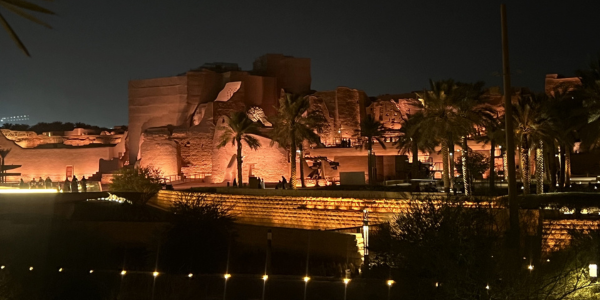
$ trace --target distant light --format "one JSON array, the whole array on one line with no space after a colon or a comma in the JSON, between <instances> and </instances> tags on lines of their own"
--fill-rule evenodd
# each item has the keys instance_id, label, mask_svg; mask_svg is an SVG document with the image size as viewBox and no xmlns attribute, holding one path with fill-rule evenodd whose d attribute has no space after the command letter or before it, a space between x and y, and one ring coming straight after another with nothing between
<instances>
[{"instance_id":1,"label":"distant light","mask_svg":"<svg viewBox=\"0 0 600 300\"><path fill-rule=\"evenodd\" d=\"M94 270L90 270L89 272L90 274L94 273Z\"/></svg>"},{"instance_id":2,"label":"distant light","mask_svg":"<svg viewBox=\"0 0 600 300\"><path fill-rule=\"evenodd\" d=\"M57 193L57 190L55 189L0 189L0 194L3 193Z\"/></svg>"},{"instance_id":3,"label":"distant light","mask_svg":"<svg viewBox=\"0 0 600 300\"><path fill-rule=\"evenodd\" d=\"M547 259L547 262L550 262L550 259Z\"/></svg>"},{"instance_id":4,"label":"distant light","mask_svg":"<svg viewBox=\"0 0 600 300\"><path fill-rule=\"evenodd\" d=\"M306 276L302 279L306 282L308 282L310 279L310 277Z\"/></svg>"},{"instance_id":5,"label":"distant light","mask_svg":"<svg viewBox=\"0 0 600 300\"><path fill-rule=\"evenodd\" d=\"M227 279L231 278L231 274L227 273L225 275L224 273L224 277L227 281ZM266 280L264 277L263 275L263 279Z\"/></svg>"},{"instance_id":6,"label":"distant light","mask_svg":"<svg viewBox=\"0 0 600 300\"><path fill-rule=\"evenodd\" d=\"M487 285L486 285L485 289L486 287L486 291L487 290L491 289L490 288L489 284Z\"/></svg>"},{"instance_id":7,"label":"distant light","mask_svg":"<svg viewBox=\"0 0 600 300\"><path fill-rule=\"evenodd\" d=\"M388 286L392 286L395 282L394 280L387 280L387 284Z\"/></svg>"},{"instance_id":8,"label":"distant light","mask_svg":"<svg viewBox=\"0 0 600 300\"><path fill-rule=\"evenodd\" d=\"M435 287L439 287L439 283L437 281L435 284Z\"/></svg>"},{"instance_id":9,"label":"distant light","mask_svg":"<svg viewBox=\"0 0 600 300\"><path fill-rule=\"evenodd\" d=\"M263 275L262 278L265 282L267 280L269 276L267 275Z\"/></svg>"},{"instance_id":10,"label":"distant light","mask_svg":"<svg viewBox=\"0 0 600 300\"><path fill-rule=\"evenodd\" d=\"M120 274L123 276L126 275L127 271L126 273L126 270L122 270Z\"/></svg>"},{"instance_id":11,"label":"distant light","mask_svg":"<svg viewBox=\"0 0 600 300\"><path fill-rule=\"evenodd\" d=\"M29 269L29 271L33 271L34 268L31 266Z\"/></svg>"},{"instance_id":12,"label":"distant light","mask_svg":"<svg viewBox=\"0 0 600 300\"><path fill-rule=\"evenodd\" d=\"M502 147L503 146L499 145L499 149L502 149Z\"/></svg>"},{"instance_id":13,"label":"distant light","mask_svg":"<svg viewBox=\"0 0 600 300\"><path fill-rule=\"evenodd\" d=\"M62 272L63 270L63 268L59 268L58 271L58 272Z\"/></svg>"},{"instance_id":14,"label":"distant light","mask_svg":"<svg viewBox=\"0 0 600 300\"><path fill-rule=\"evenodd\" d=\"M3 264L1 267L0 265L0 269L3 269L1 270L5 269L5 267Z\"/></svg>"},{"instance_id":15,"label":"distant light","mask_svg":"<svg viewBox=\"0 0 600 300\"><path fill-rule=\"evenodd\" d=\"M534 266L533 265L529 265L528 268L531 272L534 268Z\"/></svg>"},{"instance_id":16,"label":"distant light","mask_svg":"<svg viewBox=\"0 0 600 300\"><path fill-rule=\"evenodd\" d=\"M190 278L192 278L193 277L193 273L189 273L188 276Z\"/></svg>"},{"instance_id":17,"label":"distant light","mask_svg":"<svg viewBox=\"0 0 600 300\"><path fill-rule=\"evenodd\" d=\"M346 284L347 285L351 280L352 279L346 278L343 279L344 284Z\"/></svg>"},{"instance_id":18,"label":"distant light","mask_svg":"<svg viewBox=\"0 0 600 300\"><path fill-rule=\"evenodd\" d=\"M156 277L159 275L159 272L155 271L154 273L153 271L153 276Z\"/></svg>"},{"instance_id":19,"label":"distant light","mask_svg":"<svg viewBox=\"0 0 600 300\"><path fill-rule=\"evenodd\" d=\"M590 264L589 267L589 276L592 278L597 278L597 264Z\"/></svg>"}]
</instances>

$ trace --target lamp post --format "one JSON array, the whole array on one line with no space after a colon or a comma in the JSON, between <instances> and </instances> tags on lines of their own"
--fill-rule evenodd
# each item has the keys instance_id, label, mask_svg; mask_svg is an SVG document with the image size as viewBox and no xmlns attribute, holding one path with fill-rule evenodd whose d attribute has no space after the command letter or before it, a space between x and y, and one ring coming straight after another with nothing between
<instances>
[{"instance_id":1,"label":"lamp post","mask_svg":"<svg viewBox=\"0 0 600 300\"><path fill-rule=\"evenodd\" d=\"M346 300L347 292L347 288L348 284L350 281L350 279L349 278L345 278L343 279L344 285L344 298L342 299Z\"/></svg>"},{"instance_id":2,"label":"lamp post","mask_svg":"<svg viewBox=\"0 0 600 300\"><path fill-rule=\"evenodd\" d=\"M368 213L367 209L363 209L363 232L364 252L364 256L363 258L366 269L364 270L368 270L369 266L369 254L368 250L369 244L369 224Z\"/></svg>"}]
</instances>

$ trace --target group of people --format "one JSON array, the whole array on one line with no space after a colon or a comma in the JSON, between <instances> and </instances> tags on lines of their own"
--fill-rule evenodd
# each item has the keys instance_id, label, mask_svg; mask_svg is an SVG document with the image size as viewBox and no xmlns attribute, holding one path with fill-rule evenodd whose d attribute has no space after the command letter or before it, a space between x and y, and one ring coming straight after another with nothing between
<instances>
[{"instance_id":1,"label":"group of people","mask_svg":"<svg viewBox=\"0 0 600 300\"><path fill-rule=\"evenodd\" d=\"M67 192L78 193L79 191L79 186L81 186L81 192L87 192L87 180L84 175L79 183L78 180L76 176L74 174L71 181L69 181L68 176L64 181L62 190L63 192Z\"/></svg>"},{"instance_id":2,"label":"group of people","mask_svg":"<svg viewBox=\"0 0 600 300\"><path fill-rule=\"evenodd\" d=\"M284 189L289 188L288 185L288 183L285 177L283 176L282 175L282 180L279 180L278 184L275 187L275 189Z\"/></svg>"},{"instance_id":3,"label":"group of people","mask_svg":"<svg viewBox=\"0 0 600 300\"><path fill-rule=\"evenodd\" d=\"M78 181L77 177L73 176L72 181L67 177L62 185L59 183L55 186L49 176L45 180L41 177L36 181L35 177L27 184L21 177L19 187L21 189L56 189L60 191L67 192L73 192L78 193L81 189L81 192L87 192L87 180L84 175L81 180L82 181Z\"/></svg>"},{"instance_id":4,"label":"group of people","mask_svg":"<svg viewBox=\"0 0 600 300\"><path fill-rule=\"evenodd\" d=\"M258 183L257 188L260 189L265 189L265 183L263 178L257 177Z\"/></svg>"},{"instance_id":5,"label":"group of people","mask_svg":"<svg viewBox=\"0 0 600 300\"><path fill-rule=\"evenodd\" d=\"M19 188L22 189L52 189L53 187L53 183L49 176L44 180L41 176L37 182L35 178L34 178L28 183L30 184L25 183L23 179L22 178L20 179Z\"/></svg>"}]
</instances>

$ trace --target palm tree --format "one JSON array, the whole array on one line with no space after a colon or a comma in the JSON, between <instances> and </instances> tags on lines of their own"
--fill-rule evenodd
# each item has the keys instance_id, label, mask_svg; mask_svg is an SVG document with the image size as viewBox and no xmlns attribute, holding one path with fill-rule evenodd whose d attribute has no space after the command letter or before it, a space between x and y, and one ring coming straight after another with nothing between
<instances>
[{"instance_id":1,"label":"palm tree","mask_svg":"<svg viewBox=\"0 0 600 300\"><path fill-rule=\"evenodd\" d=\"M374 174L374 170L373 162L374 158L373 151L373 145L375 140L383 149L386 149L386 146L382 138L383 134L383 126L380 122L376 121L372 115L368 115L360 122L360 130L356 130L356 135L363 139L362 143L360 143L355 147L360 150L367 149L368 167L368 172L369 184L374 185L376 182L376 174Z\"/></svg>"},{"instance_id":2,"label":"palm tree","mask_svg":"<svg viewBox=\"0 0 600 300\"><path fill-rule=\"evenodd\" d=\"M461 136L461 147L462 151L461 155L464 189L467 196L472 193L468 166L469 149L467 141L470 136L476 136L478 127L483 127L492 120L497 114L496 110L493 106L489 104L489 100L485 95L483 90L484 82L477 82L473 84L463 83L457 83L459 92L456 98L456 105L459 116L469 122L470 126L467 123L465 127L460 127L452 128L455 136Z\"/></svg>"},{"instance_id":3,"label":"palm tree","mask_svg":"<svg viewBox=\"0 0 600 300\"><path fill-rule=\"evenodd\" d=\"M304 162L302 142L307 141L310 143L320 143L320 137L316 132L325 126L326 121L323 115L318 111L314 110L310 110L310 102L308 96L287 93L281 98L277 116L272 118L273 130L270 135L272 139L271 146L276 142L282 147L289 149L291 157L290 160L291 165L290 184L292 189L296 189L297 180L296 175L297 166L296 161L296 151L300 148L300 154L301 166L300 171L302 187L306 187L305 182L303 166Z\"/></svg>"},{"instance_id":4,"label":"palm tree","mask_svg":"<svg viewBox=\"0 0 600 300\"><path fill-rule=\"evenodd\" d=\"M237 174L239 186L243 187L242 166L243 161L242 156L242 140L252 149L256 150L261 146L260 142L252 135L259 135L258 124L252 121L245 112L232 112L226 122L226 126L221 126L220 129L224 130L219 138L220 142L217 146L218 149L227 145L230 141L232 145L237 146Z\"/></svg>"},{"instance_id":5,"label":"palm tree","mask_svg":"<svg viewBox=\"0 0 600 300\"><path fill-rule=\"evenodd\" d=\"M495 187L495 150L496 146L501 146L505 145L505 127L503 123L499 117L488 120L483 127L485 130L485 135L478 134L476 138L477 141L481 142L485 145L490 144L490 167L489 165L490 174L488 178L489 182L489 189L491 193L494 193ZM506 171L506 167L504 170Z\"/></svg>"},{"instance_id":6,"label":"palm tree","mask_svg":"<svg viewBox=\"0 0 600 300\"><path fill-rule=\"evenodd\" d=\"M3 184L6 180L5 175L4 176L5 172L4 168L5 166L5 159L7 155L11 152L11 148L3 148L5 149L0 148L0 156L1 162L0 167L1 165L0 172L0 179Z\"/></svg>"},{"instance_id":7,"label":"palm tree","mask_svg":"<svg viewBox=\"0 0 600 300\"><path fill-rule=\"evenodd\" d=\"M517 102L513 107L514 111L514 121L516 122L515 133L520 143L520 155L521 177L523 188L523 194L530 194L530 181L531 177L530 170L530 150L540 148L543 154L543 142L549 140L553 135L549 116L545 111L547 107L543 104L548 102L548 98L544 93L536 95L524 95L520 96ZM539 154L537 161L537 168L543 172L543 155ZM538 175L538 181L539 188L543 187L543 176Z\"/></svg>"},{"instance_id":8,"label":"palm tree","mask_svg":"<svg viewBox=\"0 0 600 300\"><path fill-rule=\"evenodd\" d=\"M588 122L594 110L585 106L585 98L576 92L571 92L565 87L560 86L550 92L545 106L553 138L546 143L551 146L558 145L560 149L560 164L559 187L562 189L570 183L570 162L571 150L577 140L579 140L581 135L585 136L582 140L582 148L589 148L589 145L595 142L589 134L595 126ZM554 146L551 152L555 152ZM555 185L555 180L551 183ZM598 134L595 134L597 140Z\"/></svg>"},{"instance_id":9,"label":"palm tree","mask_svg":"<svg viewBox=\"0 0 600 300\"><path fill-rule=\"evenodd\" d=\"M42 25L48 28L51 28L51 26L28 13L27 11L36 12L46 14L54 15L53 12L45 8L30 2L23 0L0 0L0 6L11 12L16 14L35 23ZM30 56L29 52L16 33L9 24L2 14L0 12L0 23L9 34L11 38L24 53L28 56Z\"/></svg>"},{"instance_id":10,"label":"palm tree","mask_svg":"<svg viewBox=\"0 0 600 300\"><path fill-rule=\"evenodd\" d=\"M419 151L424 152L428 152L430 153L435 151L435 146L439 143L436 141L422 139L418 125L423 114L409 115L405 116L401 113L401 122L400 135L397 141L393 145L397 148L399 153L402 154L411 153L412 157L411 173L413 179L418 177L419 171L419 166L418 155Z\"/></svg>"},{"instance_id":11,"label":"palm tree","mask_svg":"<svg viewBox=\"0 0 600 300\"><path fill-rule=\"evenodd\" d=\"M430 80L430 90L417 94L423 101L424 109L416 114L422 114L418 127L423 139L431 141L439 140L441 144L441 148L442 156L444 189L446 193L450 192L451 185L450 176L450 154L449 152L450 144L454 142L454 137L466 137L474 132L474 127L475 113L469 107L473 107L477 97L472 97L473 94L470 88L480 87L481 83L471 85L456 83L452 79L434 82Z\"/></svg>"}]
</instances>

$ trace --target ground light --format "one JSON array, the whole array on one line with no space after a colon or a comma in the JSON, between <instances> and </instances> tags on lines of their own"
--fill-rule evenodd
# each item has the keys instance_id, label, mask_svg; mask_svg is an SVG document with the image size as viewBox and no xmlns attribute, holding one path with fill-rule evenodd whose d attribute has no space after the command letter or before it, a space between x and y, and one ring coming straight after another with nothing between
<instances>
[{"instance_id":1,"label":"ground light","mask_svg":"<svg viewBox=\"0 0 600 300\"><path fill-rule=\"evenodd\" d=\"M528 270L532 271L534 268L534 266L530 264L528 267Z\"/></svg>"},{"instance_id":2,"label":"ground light","mask_svg":"<svg viewBox=\"0 0 600 300\"><path fill-rule=\"evenodd\" d=\"M391 293L391 289L392 285L396 282L395 281L390 279L391 280L387 280L387 282L386 282L388 286L388 295L387 299L390 300Z\"/></svg>"},{"instance_id":3,"label":"ground light","mask_svg":"<svg viewBox=\"0 0 600 300\"><path fill-rule=\"evenodd\" d=\"M231 274L227 273L225 275L224 273L224 277L223 275L225 281L224 282L223 300L227 299L226 298L227 284L229 278L231 278Z\"/></svg>"},{"instance_id":4,"label":"ground light","mask_svg":"<svg viewBox=\"0 0 600 300\"><path fill-rule=\"evenodd\" d=\"M126 270L122 270L120 274L121 275L123 276L127 274L127 271Z\"/></svg>"},{"instance_id":5,"label":"ground light","mask_svg":"<svg viewBox=\"0 0 600 300\"><path fill-rule=\"evenodd\" d=\"M310 277L306 276L303 279L305 283L304 286L304 300L306 300L307 294L307 287L309 280L310 282Z\"/></svg>"},{"instance_id":6,"label":"ground light","mask_svg":"<svg viewBox=\"0 0 600 300\"><path fill-rule=\"evenodd\" d=\"M159 275L159 272L155 271L154 273L153 271L153 276L156 277Z\"/></svg>"},{"instance_id":7,"label":"ground light","mask_svg":"<svg viewBox=\"0 0 600 300\"><path fill-rule=\"evenodd\" d=\"M344 300L346 300L347 294L347 288L348 284L351 280L349 278L345 278L343 279L344 285Z\"/></svg>"},{"instance_id":8,"label":"ground light","mask_svg":"<svg viewBox=\"0 0 600 300\"><path fill-rule=\"evenodd\" d=\"M597 264L593 263L591 264L589 264L589 275L590 279L592 282L596 282L597 280L598 274L597 270L598 270Z\"/></svg>"},{"instance_id":9,"label":"ground light","mask_svg":"<svg viewBox=\"0 0 600 300\"><path fill-rule=\"evenodd\" d=\"M263 287L262 298L260 299L264 300L265 299L265 295L266 283L269 277L269 276L265 274L265 275L262 276L263 282Z\"/></svg>"}]
</instances>

